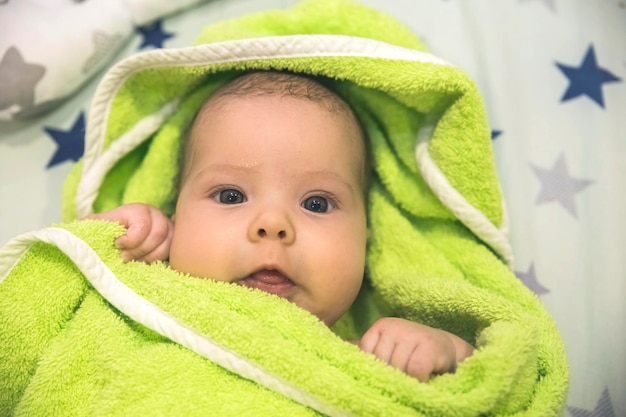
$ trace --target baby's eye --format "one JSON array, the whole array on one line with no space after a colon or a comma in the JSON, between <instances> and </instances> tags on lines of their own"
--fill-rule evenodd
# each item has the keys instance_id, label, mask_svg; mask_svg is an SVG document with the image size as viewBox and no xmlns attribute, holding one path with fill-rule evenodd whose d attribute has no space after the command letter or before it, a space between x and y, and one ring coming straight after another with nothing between
<instances>
[{"instance_id":1,"label":"baby's eye","mask_svg":"<svg viewBox=\"0 0 626 417\"><path fill-rule=\"evenodd\" d=\"M220 203L225 204L239 204L243 203L247 200L245 196L241 191L234 189L225 189L220 191L216 196Z\"/></svg>"},{"instance_id":2,"label":"baby's eye","mask_svg":"<svg viewBox=\"0 0 626 417\"><path fill-rule=\"evenodd\" d=\"M302 207L312 212L321 213L326 213L334 208L333 204L325 197L317 195L309 197L302 202Z\"/></svg>"}]
</instances>

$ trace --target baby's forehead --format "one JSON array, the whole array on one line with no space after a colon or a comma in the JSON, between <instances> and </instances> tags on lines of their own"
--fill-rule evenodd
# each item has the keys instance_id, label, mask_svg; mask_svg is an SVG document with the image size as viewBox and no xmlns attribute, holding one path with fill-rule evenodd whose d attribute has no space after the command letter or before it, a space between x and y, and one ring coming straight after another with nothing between
<instances>
[{"instance_id":1,"label":"baby's forehead","mask_svg":"<svg viewBox=\"0 0 626 417\"><path fill-rule=\"evenodd\" d=\"M349 106L338 97L334 98L329 97L321 99L313 99L303 96L297 96L271 93L255 94L250 94L222 95L209 97L203 104L192 123L192 128L209 120L219 117L220 113L229 112L236 112L244 106L253 106L258 103L271 111L274 107L276 112L282 112L281 108L275 104L285 101L293 102L293 106L303 105L308 107L313 111L317 109L328 115L333 119L346 123L348 128L362 131L356 117Z\"/></svg>"},{"instance_id":2,"label":"baby's forehead","mask_svg":"<svg viewBox=\"0 0 626 417\"><path fill-rule=\"evenodd\" d=\"M191 128L187 146L197 147L199 138L203 141L211 140L211 136L204 135L202 131L217 122L228 130L236 125L248 123L246 116L241 114L245 107L254 113L258 109L280 116L275 123L274 127L280 129L282 119L286 123L285 106L279 103L288 103L286 107L298 106L316 120L321 120L312 127L313 130L318 129L318 134L324 134L322 129L327 129L331 126L339 131L338 136L342 138L353 147L355 156L361 155L365 160L368 147L366 135L359 122L349 106L339 107L335 104L331 105L325 101L315 100L299 96L271 94L251 94L247 95L227 95L207 100L197 116ZM226 119L222 117L226 112L236 116ZM321 113L323 119L317 119Z\"/></svg>"},{"instance_id":3,"label":"baby's forehead","mask_svg":"<svg viewBox=\"0 0 626 417\"><path fill-rule=\"evenodd\" d=\"M227 113L236 114L246 112L242 109L252 109L260 107L265 111L276 114L283 115L285 111L285 107L279 103L287 101L289 107L304 105L305 113L325 114L331 117L327 120L333 125L340 127L346 140L365 141L365 135L361 126L351 109L343 100L337 97L339 101L330 103L325 100L313 100L307 97L269 93L262 94L249 94L221 95L217 97L209 97L198 112L190 128L190 137L187 146L191 146L195 141L194 137L201 136L201 131L217 121L224 121L223 115ZM245 117L235 122L229 117L229 123L246 123ZM339 107L338 103L342 103L346 106Z\"/></svg>"},{"instance_id":4,"label":"baby's forehead","mask_svg":"<svg viewBox=\"0 0 626 417\"><path fill-rule=\"evenodd\" d=\"M360 140L365 140L364 132L350 105L337 93L322 83L328 84L330 82L310 78L304 75L271 71L263 71L246 74L238 77L221 87L206 99L198 112L191 126L190 132L197 126L217 115L220 111L231 110L239 103L258 98L294 99L315 104L336 118L344 122L351 136L355 136Z\"/></svg>"}]
</instances>

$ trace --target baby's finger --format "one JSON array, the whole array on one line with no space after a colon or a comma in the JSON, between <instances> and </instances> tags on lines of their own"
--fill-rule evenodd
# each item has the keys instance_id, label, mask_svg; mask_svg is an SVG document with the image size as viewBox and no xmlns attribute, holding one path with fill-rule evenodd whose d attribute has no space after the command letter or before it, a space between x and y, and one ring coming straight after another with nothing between
<instances>
[{"instance_id":1,"label":"baby's finger","mask_svg":"<svg viewBox=\"0 0 626 417\"><path fill-rule=\"evenodd\" d=\"M129 262L136 259L134 256L133 252L130 250L124 249L120 249L120 255L123 261L125 262ZM116 242L116 247L117 245L117 240Z\"/></svg>"},{"instance_id":2,"label":"baby's finger","mask_svg":"<svg viewBox=\"0 0 626 417\"><path fill-rule=\"evenodd\" d=\"M381 337L379 338L378 342L375 347L373 353L376 357L385 362L390 364L391 357L393 353L396 346L395 340L391 337L385 337L385 335L381 333Z\"/></svg>"},{"instance_id":3,"label":"baby's finger","mask_svg":"<svg viewBox=\"0 0 626 417\"><path fill-rule=\"evenodd\" d=\"M393 350L389 360L389 364L394 367L406 373L407 373L407 368L409 361L417 347L416 344L410 343L397 343Z\"/></svg>"},{"instance_id":4,"label":"baby's finger","mask_svg":"<svg viewBox=\"0 0 626 417\"><path fill-rule=\"evenodd\" d=\"M169 251L169 247L173 228L171 222L164 216L161 218L152 219L151 226L148 234L138 246L128 249L134 259L146 262L151 262L157 260L163 260L167 258ZM137 236L144 231L135 230L133 236ZM131 230L129 229L128 235L131 235Z\"/></svg>"},{"instance_id":5,"label":"baby's finger","mask_svg":"<svg viewBox=\"0 0 626 417\"><path fill-rule=\"evenodd\" d=\"M454 348L451 344L437 343L431 339L426 339L421 341L418 347L412 354L407 367L407 373L419 379L424 381L435 375L439 375L447 373L455 372L456 368L456 356Z\"/></svg>"},{"instance_id":6,"label":"baby's finger","mask_svg":"<svg viewBox=\"0 0 626 417\"><path fill-rule=\"evenodd\" d=\"M363 336L358 343L359 348L364 352L373 354L380 337L380 331L373 325Z\"/></svg>"},{"instance_id":7,"label":"baby's finger","mask_svg":"<svg viewBox=\"0 0 626 417\"><path fill-rule=\"evenodd\" d=\"M161 242L158 246L148 253L139 258L134 258L147 263L151 263L157 261L164 261L168 259L169 255L173 232L173 227L168 227L168 231L166 236Z\"/></svg>"},{"instance_id":8,"label":"baby's finger","mask_svg":"<svg viewBox=\"0 0 626 417\"><path fill-rule=\"evenodd\" d=\"M132 253L136 254L138 253L142 255L146 253L147 248L139 249L145 242L151 232L152 226L152 219L148 216L142 216L136 218L124 225L127 227L126 233L116 240L116 246L121 249L129 250Z\"/></svg>"},{"instance_id":9,"label":"baby's finger","mask_svg":"<svg viewBox=\"0 0 626 417\"><path fill-rule=\"evenodd\" d=\"M100 213L94 213L85 217L87 219L93 219L104 220L118 223L126 228L126 233L118 238L115 242L116 247L122 250L128 249L132 249L138 246L149 232L151 220L149 212L143 205L137 204L131 204L116 208L112 210Z\"/></svg>"},{"instance_id":10,"label":"baby's finger","mask_svg":"<svg viewBox=\"0 0 626 417\"><path fill-rule=\"evenodd\" d=\"M433 373L435 373L434 368L436 359L433 357L432 352L430 352L417 346L411 353L408 358L405 367L405 373L417 379L422 382L425 382L429 380Z\"/></svg>"}]
</instances>

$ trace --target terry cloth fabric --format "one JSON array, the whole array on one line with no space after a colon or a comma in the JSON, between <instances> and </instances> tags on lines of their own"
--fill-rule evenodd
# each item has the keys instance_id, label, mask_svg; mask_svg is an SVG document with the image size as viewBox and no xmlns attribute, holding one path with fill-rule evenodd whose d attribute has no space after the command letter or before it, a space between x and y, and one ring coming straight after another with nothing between
<instances>
[{"instance_id":1,"label":"terry cloth fabric","mask_svg":"<svg viewBox=\"0 0 626 417\"><path fill-rule=\"evenodd\" d=\"M568 381L566 355L558 330L542 304L510 271L512 256L506 234L507 221L495 169L484 106L475 85L462 70L426 52L421 42L394 18L346 0L310 0L288 10L255 14L207 27L192 48L147 51L120 62L108 72L97 89L89 114L85 155L66 181L63 224L15 238L0 251L0 416L143 415L521 416L557 416L563 407ZM350 312L331 330L309 313L278 297L255 290L180 274L164 264L123 263L112 242L125 231L121 226L102 221L75 219L129 202L143 201L173 213L180 142L201 104L215 89L241 72L262 69L286 70L328 78L336 90L352 105L371 142L374 173L368 207L372 238L368 247L366 283ZM399 316L456 333L477 347L474 355L461 363L455 373L437 376L427 383L418 382L342 340L357 337L380 315Z\"/></svg>"}]
</instances>

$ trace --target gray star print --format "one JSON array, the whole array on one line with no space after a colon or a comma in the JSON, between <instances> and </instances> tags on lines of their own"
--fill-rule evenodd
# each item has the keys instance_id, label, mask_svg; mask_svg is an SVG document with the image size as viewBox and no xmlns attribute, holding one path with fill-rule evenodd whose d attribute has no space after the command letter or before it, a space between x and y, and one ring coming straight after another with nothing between
<instances>
[{"instance_id":1,"label":"gray star print","mask_svg":"<svg viewBox=\"0 0 626 417\"><path fill-rule=\"evenodd\" d=\"M570 414L574 417L615 417L613 406L610 399L609 393L607 388L605 388L602 393L601 397L598 401L593 411L568 406L567 408Z\"/></svg>"},{"instance_id":2,"label":"gray star print","mask_svg":"<svg viewBox=\"0 0 626 417\"><path fill-rule=\"evenodd\" d=\"M524 284L528 288L532 291L538 296L549 292L547 288L541 285L537 280L535 272L534 264L531 264L527 272L515 272L515 274Z\"/></svg>"},{"instance_id":3,"label":"gray star print","mask_svg":"<svg viewBox=\"0 0 626 417\"><path fill-rule=\"evenodd\" d=\"M44 75L46 67L36 64L25 63L18 49L12 46L6 52L0 61L0 113L10 112L8 115L2 114L2 118L8 118L21 111L26 110L32 107L34 102L34 91L36 85Z\"/></svg>"},{"instance_id":4,"label":"gray star print","mask_svg":"<svg viewBox=\"0 0 626 417\"><path fill-rule=\"evenodd\" d=\"M574 196L589 186L593 181L585 179L578 179L570 176L565 158L563 154L561 154L551 169L546 169L530 164L533 170L541 182L541 190L536 202L537 205L554 201L558 201L563 207L575 217L577 217L577 211Z\"/></svg>"}]
</instances>

